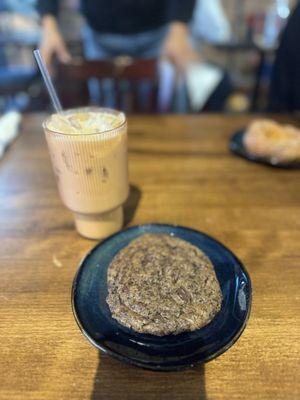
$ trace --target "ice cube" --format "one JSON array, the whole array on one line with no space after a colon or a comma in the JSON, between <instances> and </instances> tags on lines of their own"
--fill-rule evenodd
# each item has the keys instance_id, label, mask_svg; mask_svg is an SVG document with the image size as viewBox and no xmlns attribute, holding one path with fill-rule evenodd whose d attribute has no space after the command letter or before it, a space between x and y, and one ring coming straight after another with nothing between
<instances>
[{"instance_id":1,"label":"ice cube","mask_svg":"<svg viewBox=\"0 0 300 400\"><path fill-rule=\"evenodd\" d=\"M120 126L123 121L123 114L116 115L104 112L87 111L85 112L77 112L71 113L67 115L62 115L54 114L51 118L48 124L49 129L59 132L67 134L86 134L99 133L114 129Z\"/></svg>"}]
</instances>

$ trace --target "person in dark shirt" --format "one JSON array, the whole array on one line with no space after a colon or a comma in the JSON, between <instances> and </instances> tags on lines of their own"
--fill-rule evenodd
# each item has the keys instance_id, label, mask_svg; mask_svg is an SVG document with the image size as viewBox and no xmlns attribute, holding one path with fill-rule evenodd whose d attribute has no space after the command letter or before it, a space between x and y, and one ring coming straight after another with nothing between
<instances>
[{"instance_id":1,"label":"person in dark shirt","mask_svg":"<svg viewBox=\"0 0 300 400\"><path fill-rule=\"evenodd\" d=\"M300 111L300 54L299 50L300 32L300 3L299 1L296 7L288 22L281 39L279 47L277 51L274 65L272 75L269 94L269 98L268 111L277 112L285 112Z\"/></svg>"},{"instance_id":2,"label":"person in dark shirt","mask_svg":"<svg viewBox=\"0 0 300 400\"><path fill-rule=\"evenodd\" d=\"M193 48L189 40L188 23L192 15L195 0L81 0L81 11L88 22L84 32L85 49L87 58L107 58L125 54L134 57L148 58L161 56L171 61L177 68L182 69L188 63L199 59L199 55ZM69 62L71 57L59 30L56 18L59 6L59 0L38 0L38 8L42 17L43 37L40 48L47 65L51 68L51 61L54 55L62 62Z\"/></svg>"}]
</instances>

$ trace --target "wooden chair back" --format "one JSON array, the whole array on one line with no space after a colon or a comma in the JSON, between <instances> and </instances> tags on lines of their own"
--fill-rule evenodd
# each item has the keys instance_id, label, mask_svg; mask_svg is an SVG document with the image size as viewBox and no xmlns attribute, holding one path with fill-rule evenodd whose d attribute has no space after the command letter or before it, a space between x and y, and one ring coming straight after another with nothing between
<instances>
[{"instance_id":1,"label":"wooden chair back","mask_svg":"<svg viewBox=\"0 0 300 400\"><path fill-rule=\"evenodd\" d=\"M153 59L134 59L124 56L108 60L89 60L79 59L75 60L70 64L60 64L57 66L56 85L64 108L77 107L95 103L95 99L91 98L91 92L88 85L98 85L98 93L97 104L101 106L107 106L107 99L112 106L127 112L157 112L157 60ZM110 82L108 96L107 93L107 82Z\"/></svg>"}]
</instances>

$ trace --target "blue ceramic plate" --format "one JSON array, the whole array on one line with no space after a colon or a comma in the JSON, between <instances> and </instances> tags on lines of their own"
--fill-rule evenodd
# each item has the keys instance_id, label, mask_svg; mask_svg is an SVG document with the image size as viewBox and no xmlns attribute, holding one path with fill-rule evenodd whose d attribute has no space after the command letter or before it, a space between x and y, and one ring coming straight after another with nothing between
<instances>
[{"instance_id":1,"label":"blue ceramic plate","mask_svg":"<svg viewBox=\"0 0 300 400\"><path fill-rule=\"evenodd\" d=\"M251 302L251 282L246 270L233 253L216 240L198 231L178 226L154 224L133 227L120 232L110 237L92 249L83 260L74 279L72 291L72 305L75 318L82 332L95 347L118 359L143 368L166 371L183 369L212 359L223 353L234 344L241 334L249 317ZM221 310L213 320L204 328L191 332L161 337L147 334L141 334L122 326L112 317L106 301L107 293L107 270L110 263L116 253L129 244L132 240L145 233L151 233L169 234L185 240L196 246L207 254L214 265L215 269L223 294L223 301Z\"/></svg>"},{"instance_id":2,"label":"blue ceramic plate","mask_svg":"<svg viewBox=\"0 0 300 400\"><path fill-rule=\"evenodd\" d=\"M270 159L259 157L248 152L244 145L243 141L243 137L246 130L243 129L234 134L231 138L229 143L229 147L232 152L237 155L250 161L269 166L277 168L290 169L296 169L300 168L300 162L277 162L275 163Z\"/></svg>"}]
</instances>

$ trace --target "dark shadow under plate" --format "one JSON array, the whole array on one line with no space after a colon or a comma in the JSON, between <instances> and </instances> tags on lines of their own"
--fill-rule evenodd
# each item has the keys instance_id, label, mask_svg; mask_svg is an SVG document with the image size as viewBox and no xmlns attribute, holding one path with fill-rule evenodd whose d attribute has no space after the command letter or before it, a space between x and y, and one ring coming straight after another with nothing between
<instances>
[{"instance_id":1,"label":"dark shadow under plate","mask_svg":"<svg viewBox=\"0 0 300 400\"><path fill-rule=\"evenodd\" d=\"M231 251L214 239L200 232L191 229L178 226L154 224L149 224L126 229L108 238L89 252L82 262L74 279L72 291L72 303L74 315L79 327L88 340L97 348L118 359L147 369L167 371L184 369L212 359L223 353L234 344L244 329L249 316L251 304L251 284L250 279L244 267ZM185 240L198 247L208 255L214 266L222 291L223 297L222 308L213 321L203 328L196 331L161 337L138 333L121 325L111 317L110 311L106 302L107 292L107 269L115 254L137 237L147 232L169 234Z\"/></svg>"}]
</instances>

